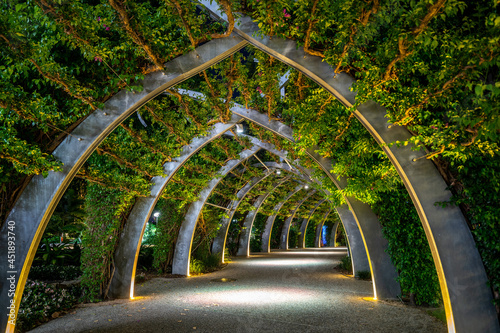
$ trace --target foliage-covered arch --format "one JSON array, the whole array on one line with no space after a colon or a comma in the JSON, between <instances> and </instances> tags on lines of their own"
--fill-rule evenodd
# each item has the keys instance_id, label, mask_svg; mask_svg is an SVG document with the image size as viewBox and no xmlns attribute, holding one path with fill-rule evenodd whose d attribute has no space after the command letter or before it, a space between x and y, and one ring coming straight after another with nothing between
<instances>
[{"instance_id":1,"label":"foliage-covered arch","mask_svg":"<svg viewBox=\"0 0 500 333\"><path fill-rule=\"evenodd\" d=\"M345 33L338 35L346 41L348 41L352 36L353 44L347 42L336 45L335 49L342 49L345 45L345 48L336 54L338 60L340 60L336 69L345 66L346 62L350 67L356 67L355 63L359 61L364 64L371 60L368 54L368 56L363 52L368 52L369 55L373 50L367 50L359 47L359 41L365 42L364 41L368 40L368 44L372 47L371 41L373 41L376 33L385 33L387 32L374 29L374 22L380 26L380 25L384 24L384 18L388 18L388 22L394 22L393 19L399 15L403 19L394 21L398 24L392 24L396 29L387 29L392 32L388 34L390 38L386 38L387 42L385 44L380 42L382 48L383 48L393 41L393 48L388 47L387 50L393 50L388 54L376 59L383 64L385 60L387 65L387 78L391 79L384 82L375 89L370 83L376 82L376 80L369 79L359 83L360 90L366 94L373 89L376 94L377 100L380 97L385 98L384 105L391 104L391 102L386 102L391 98L387 91L393 89L393 87L398 85L402 81L392 80L396 70L401 70L405 69L407 71L410 66L406 66L409 62L406 60L423 55L420 51L428 47L428 49L432 50L437 57L435 44L439 46L440 40L437 38L433 38L432 34L427 34L428 31L433 32L435 28L434 23L438 20L436 14L440 13L440 9L444 11L444 15L442 15L440 19L444 21L443 25L445 28L456 22L461 22L463 17L468 18L463 13L460 17L459 9L467 6L471 9L475 16L483 19L484 21L486 29L477 28L481 27L475 20L469 20L469 25L462 25L462 29L450 30L459 35L464 30L470 29L468 30L477 32L478 36L471 36L472 38L470 43L470 47L465 48L471 51L469 51L460 53L460 52L455 53L457 57L449 57L452 59L458 59L462 62L453 62L450 60L451 64L447 61L448 72L442 71L437 72L435 76L431 76L434 80L431 91L425 90L426 82L416 82L424 87L417 92L420 93L415 95L418 97L413 99L401 98L396 99L406 103L413 104L417 108L411 107L413 106L400 108L398 109L405 111L409 110L410 119L414 114L419 118L425 118L425 112L420 113L415 110L422 110L422 105L436 105L442 108L443 105L438 105L441 103L435 101L441 100L438 97L442 96L444 92L452 91L450 87L457 90L462 87L458 84L464 81L463 85L470 84L464 91L474 90L478 98L477 97L478 102L474 101L475 105L479 106L476 110L489 111L483 113L486 117L484 121L477 120L479 119L475 114L471 117L468 116L462 117L456 122L452 122L459 134L452 134L453 130L448 131L444 129L449 127L443 122L439 122L435 124L424 123L424 126L416 127L419 131L417 138L422 138L424 142L428 144L430 141L435 140L436 152L440 152L441 148L442 140L440 140L441 136L439 134L434 135L431 130L435 130L435 128L444 128L441 132L451 137L463 136L463 140L459 141L449 141L442 145L445 149L442 151L446 152L450 151L453 153L458 150L459 154L456 155L459 157L451 161L459 162L460 156L460 149L466 149L470 146L476 147L481 150L485 147L488 149L488 144L481 144L479 139L485 141L484 138L487 137L486 129L492 128L493 142L495 139L495 126L488 115L495 114L495 108L490 106L499 103L492 103L498 96L498 92L495 91L496 86L491 83L492 79L483 80L481 83L481 73L484 69L493 68L492 65L496 60L496 45L493 39L492 43L488 42L493 38L482 38L497 35L499 34L494 31L498 32L498 27L496 17L495 10L491 10L491 6L495 6L495 4L480 2L469 5L459 2L449 2L444 6L445 1L438 1L434 4L427 6L427 2L407 4L405 2L404 6L398 7L396 11L392 11L395 14L389 15L387 10L391 8L391 2L386 2L380 3L375 1L372 3L360 4L359 7L354 5L350 2L336 2L329 5L325 2L315 1L314 4L305 3L298 1L300 2L286 4L288 12L292 12L292 15L282 11L282 6L286 5L281 3L271 4L267 4L263 2L258 3L254 2L249 2L247 8L239 8L244 11L247 11L259 20L270 35L277 33L283 34L287 33L285 27L289 27L291 24L286 24L286 20L291 19L288 23L292 22L297 24L297 32L292 34L293 37L303 41L305 44L304 49L308 52L318 52L317 50L313 50L314 47L321 46L337 39L332 37L332 31L339 31ZM60 34L64 43L71 44L74 49L80 49L85 51L85 59L94 61L95 63L102 62L98 59L108 60L110 54L109 49L97 48L93 47L93 45L100 45L102 41L107 39L100 33L112 33L116 28L116 34L120 36L124 40L128 40L128 50L134 49L129 45L139 45L139 48L144 52L145 56L141 58L139 62L134 62L138 57L131 57L134 66L122 66L126 68L137 66L138 63L147 65L149 60L153 65L158 67L158 60L154 53L158 51L158 48L161 43L156 43L156 39L152 38L150 39L155 41L155 45L153 48L149 47L144 41L145 40L141 34L145 34L152 33L155 29L145 30L139 29L139 33L134 32L134 25L127 25L126 21L130 23L130 17L127 13L127 10L134 11L141 6L130 8L126 10L113 2L109 10L105 8L99 8L100 12L96 13L92 13L87 9L92 8L81 4L72 5L70 4L66 4L60 8L55 8L55 5L42 5L41 7L44 12L45 10L46 18L41 11L37 11L33 12L38 16L36 18L44 22L44 24L51 29L46 29L47 33L52 33L52 32ZM77 74L72 77L73 73L66 68L57 66L60 62L58 58L50 67L50 61L46 61L47 59L51 60L46 51L42 53L41 59L31 59L37 64L33 64L32 70L34 69L43 78L41 83L44 87L48 86L45 81L50 81L53 86L61 87L62 92L66 93L75 99L67 98L70 104L75 104L79 101L87 105L93 104L93 101L86 97L87 91L85 85L79 84L82 82L80 77ZM177 20L181 29L175 30L182 33L185 41L187 40L195 46L202 39L206 37L200 34L200 30L190 28L197 27L201 26L199 21L193 19L195 13L192 6L185 3L182 3L181 9L177 8L178 11ZM31 53L32 49L28 49L29 53L21 47L24 41L22 39L24 36L28 40L33 39L33 34L27 35L23 35L23 31L17 31L22 35L17 37L15 33L18 26L23 26L14 24L15 22L14 16L10 15L6 20L2 20L3 24L7 26L8 35L3 38L2 42L7 46L6 50L10 50L24 60L30 61ZM19 148L22 144L20 145L16 143L10 146L6 145L7 149L3 151L4 156L3 161L7 160L15 165L17 169L26 171L28 173L41 173L51 169L55 169L59 166L57 162L55 163L48 158L43 161L44 157L43 155L41 159L33 158L32 160L42 161L43 167L38 166L32 169L25 166L29 165L25 161L14 158L19 157L8 150L13 147ZM25 128L29 127L27 124L34 122L38 122L49 127L50 122L44 122L43 117L38 117L38 115L33 119L30 107L16 105L12 102L13 98L4 98L2 101L2 109L9 109L9 112L18 113L18 118ZM335 28L327 24L332 21L327 19L321 20L320 25L313 21L313 16L319 16L326 17L334 12L337 16L337 20L344 23L359 17L361 15L363 16L354 27L352 32L338 28L342 24L338 24ZM108 14L113 12L115 21L114 21L109 17L102 16L102 23L101 20L101 16L85 21L91 21L95 24L89 24L88 27L80 24L86 20L81 20L82 16L86 18L95 14L104 13ZM481 226L474 222L477 228L476 235L480 235L482 237L486 237L488 227L483 227L486 225L490 227L491 223L487 224L483 222ZM19 6L7 5L12 7L6 9L12 11L14 8L18 16L22 17L26 11L27 7L20 4ZM459 280L449 282L451 287L460 292L460 287L472 285L459 279ZM480 157L480 161L479 165L484 162L494 171L494 164L491 163L491 160L486 157ZM325 7L326 6L333 6L332 9L334 9L338 6L345 6L345 10L331 10L333 11L325 10L317 10L317 8ZM365 71L360 71L357 73L364 73L377 76L377 68L371 67L367 67L371 70ZM335 48L331 48L325 53L319 52L320 56L326 54L327 61L331 62L332 56L331 50ZM464 64L464 59L467 61L472 60L469 68L460 68L457 64ZM451 45L448 49L454 49L453 43L453 39L448 37L443 40ZM134 79L132 78L131 73L127 73L128 77L124 79L125 84L131 83ZM172 47L171 52L166 52L170 56L175 54L174 45L167 43L163 43L168 45L168 48ZM468 43L463 41L469 39L462 38L461 47L456 47L455 49L460 50L464 49L464 43ZM227 11L231 22L231 6L226 4L226 11ZM218 31L210 31L204 35L212 34L213 37L221 37L216 35ZM311 30L318 29L321 33L311 35ZM413 15L408 15L409 9L415 7L415 11L411 11ZM102 89L102 94L104 95L109 93L109 90ZM448 312L448 317L452 318L451 312L449 308L447 308ZM100 103L103 99L101 94L97 98ZM453 102L455 95L451 94L454 97L445 100ZM410 34L409 31L416 27L414 34ZM418 59L421 60L418 64L425 63L425 59ZM452 144L459 148L457 150L453 150ZM278 14L281 14L281 20L277 21ZM427 70L427 74L431 77L429 73L433 74L431 70ZM494 81L496 76L493 70L492 76ZM392 64L391 56L394 56L395 61ZM15 135L11 135L9 140L17 137ZM31 85L35 86L38 82L33 81ZM261 14L267 10L268 12L266 16ZM120 23L123 23L124 28L119 28ZM449 327L455 327L455 325L450 322ZM452 293L452 297L458 297L461 295L456 295ZM311 13L311 15L301 15L304 13ZM110 22L112 22L112 28L109 30ZM349 27L351 24L344 24L342 25ZM401 32L402 34L401 38L393 38L398 37ZM58 112L54 112L49 114L52 116ZM18 112L19 110L26 111L26 113ZM234 26L230 24L229 26L231 30ZM422 74L417 78L422 80ZM426 135L426 130L432 134ZM479 301L482 305L487 302ZM149 20L153 22L159 18L155 17L155 20ZM404 75L397 75L402 79ZM142 11L141 14L147 13L147 11ZM438 75L444 74L441 79ZM436 154L430 154L426 157L429 157ZM98 28L102 29L96 34ZM487 32L485 33L479 34L484 30ZM398 52L398 44L400 44L399 50L400 54ZM42 62L44 66L40 66L40 61ZM91 39L91 44L86 40ZM408 88L403 84L402 84L403 88ZM480 198L480 192L476 192ZM482 251L484 255L486 255L486 251ZM477 271L474 267L471 271ZM163 12L171 15L168 11ZM177 22L173 20L168 23ZM68 22L72 22L75 24L68 24ZM26 156L20 154L21 158ZM325 35L331 38L324 38ZM25 51L25 53L18 51L20 50ZM417 50L419 52L413 52L413 50ZM432 64L434 69L436 64ZM62 73L60 77L56 75ZM480 77L480 79L473 80L478 77ZM479 307L474 305L474 309ZM114 62L118 61L115 57ZM278 23L277 25L273 25L273 23ZM166 27L170 27L170 25L165 25ZM42 48L43 52L47 50ZM10 69L13 67L9 67L10 74L11 73ZM43 105L48 105L51 103L47 103ZM44 109L46 110L50 109L50 107ZM147 71L146 65L144 70ZM173 6L172 10L176 10ZM258 10L254 10L256 6ZM448 18L452 18L449 20L445 20ZM395 30L397 34L393 34ZM456 37L455 33L452 37ZM418 40L418 38L422 38L422 40ZM477 55L473 53L477 51ZM332 64L334 68L336 64ZM28 75L32 76L32 72ZM66 85L66 89L62 88ZM112 89L120 89L115 87ZM466 109L466 113L470 110ZM488 172L484 172L484 174L488 174ZM482 281L478 284L482 285ZM356 68L353 71L355 74ZM466 81L461 79L466 78ZM112 87L115 84L111 83ZM6 100L10 103L5 103ZM5 14L5 8L3 8L4 12ZM55 39L48 39L52 41ZM409 48L411 51L407 52ZM473 72L471 76L469 73ZM9 93L13 91L8 90ZM495 150L493 146L492 151ZM409 182L414 184L416 182ZM457 276L461 277L458 273ZM53 19L54 16L57 19ZM17 28L11 28L15 26ZM15 78L19 81L19 78ZM466 101L468 98L464 98ZM222 113L221 116L225 116ZM14 127L10 127L11 130ZM13 132L7 132L11 134ZM391 142L389 139L387 142ZM457 317L461 317L458 314ZM410 74L409 78L412 77ZM464 165L465 163L459 164ZM118 78L119 83L120 78ZM120 38L115 39L119 40ZM74 55L69 53L67 54ZM40 156L41 154L36 155Z\"/></svg>"}]
</instances>

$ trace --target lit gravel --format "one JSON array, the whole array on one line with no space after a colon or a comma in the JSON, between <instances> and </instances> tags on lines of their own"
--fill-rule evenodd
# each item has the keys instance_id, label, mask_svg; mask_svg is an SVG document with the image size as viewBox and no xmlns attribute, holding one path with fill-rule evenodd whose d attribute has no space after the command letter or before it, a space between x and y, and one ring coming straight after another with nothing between
<instances>
[{"instance_id":1,"label":"lit gravel","mask_svg":"<svg viewBox=\"0 0 500 333\"><path fill-rule=\"evenodd\" d=\"M395 301L374 301L370 298L373 294L371 282L357 280L342 274L334 269L345 252L331 249L311 250L303 251L274 252L269 255L253 255L249 258L236 258L223 270L209 274L186 278L156 278L136 286L136 300L118 300L82 306L62 317L51 321L31 331L34 332L186 332L350 332L446 332L446 326L420 309L407 306ZM221 279L230 280L224 283Z\"/></svg>"}]
</instances>

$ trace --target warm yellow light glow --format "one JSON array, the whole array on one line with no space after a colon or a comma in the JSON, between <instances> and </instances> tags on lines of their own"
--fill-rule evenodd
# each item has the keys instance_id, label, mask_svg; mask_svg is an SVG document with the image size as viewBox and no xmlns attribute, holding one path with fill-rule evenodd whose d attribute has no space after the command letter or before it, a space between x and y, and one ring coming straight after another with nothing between
<instances>
[{"instance_id":1,"label":"warm yellow light glow","mask_svg":"<svg viewBox=\"0 0 500 333\"><path fill-rule=\"evenodd\" d=\"M375 297L363 297L362 299L366 301L372 302L376 302L377 300L377 298Z\"/></svg>"}]
</instances>

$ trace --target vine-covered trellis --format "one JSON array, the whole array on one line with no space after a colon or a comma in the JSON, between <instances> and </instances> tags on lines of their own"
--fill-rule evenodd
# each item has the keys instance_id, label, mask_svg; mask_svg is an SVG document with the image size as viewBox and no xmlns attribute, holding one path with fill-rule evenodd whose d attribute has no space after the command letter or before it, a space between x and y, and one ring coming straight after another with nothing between
<instances>
[{"instance_id":1,"label":"vine-covered trellis","mask_svg":"<svg viewBox=\"0 0 500 333\"><path fill-rule=\"evenodd\" d=\"M500 19L497 0L466 2L457 0L415 1L307 1L219 0L229 23L220 23L194 2L179 0L148 2L38 0L31 2L16 0L0 4L0 217L3 222L32 176L61 171L63 166L51 153L87 116L123 88L138 92L145 74L165 70L164 63L193 49L210 39L227 37L233 32L238 14L251 16L266 36L294 39L308 54L321 57L337 71L356 77L357 105L372 99L386 108L389 122L406 127L413 135L409 141L389 143L395 145L412 144L426 151L453 192L453 199L440 205L459 205L465 215L483 260L498 307L500 284L499 222L500 210L499 106L500 102ZM423 230L397 172L383 150L355 118L352 112L306 76L261 51L248 47L167 91L145 105L111 133L91 155L75 177L86 180L78 188L85 195L86 223L83 240L84 278L90 298L104 296L113 271L112 252L135 199L149 195L151 178L163 175L163 165L176 157L196 137L206 134L212 124L228 121L235 102L284 122L294 130L295 142L291 143L249 121L243 124L247 133L288 152L287 164L314 169L316 194L303 203L296 215L300 222L321 199L329 199L311 216L312 228L330 205L342 205L344 196L353 197L372 206L380 218L403 292L419 303L439 303L439 286ZM156 209L170 219L160 219L155 247L155 269L165 272L171 263L175 236L187 208L221 166L251 144L235 132L232 137L218 138L193 156L170 181ZM279 157L263 151L224 178L210 197L198 220L193 256L205 258L225 210L237 191L250 179L262 173L261 161L281 162ZM297 176L273 190L258 212L256 230L261 230L264 217L274 214L273 207L302 181ZM334 159L332 172L347 179L347 186L340 191L304 152L313 146L320 155ZM236 215L244 216L258 196L271 190L277 178L272 176L255 187L243 200ZM274 226L278 229L303 194L296 194L284 205ZM198 101L179 93L179 87L199 91L206 97ZM285 75L288 81L282 86L278 83Z\"/></svg>"}]
</instances>

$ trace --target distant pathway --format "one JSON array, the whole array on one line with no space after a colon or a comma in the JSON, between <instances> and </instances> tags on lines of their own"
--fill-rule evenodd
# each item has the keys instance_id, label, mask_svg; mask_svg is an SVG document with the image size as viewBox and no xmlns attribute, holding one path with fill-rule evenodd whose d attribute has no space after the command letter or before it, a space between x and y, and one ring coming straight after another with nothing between
<instances>
[{"instance_id":1,"label":"distant pathway","mask_svg":"<svg viewBox=\"0 0 500 333\"><path fill-rule=\"evenodd\" d=\"M118 333L169 332L318 332L446 332L445 325L419 309L405 306L397 302L383 302L370 300L372 293L372 282L356 280L333 270L346 251L323 248L319 250L309 249L300 251L274 252L270 254L254 255L246 259L236 258L223 270L202 276L174 279L156 278L136 287L137 300L119 300L80 307L71 313L36 328L31 332L114 332Z\"/></svg>"}]
</instances>

